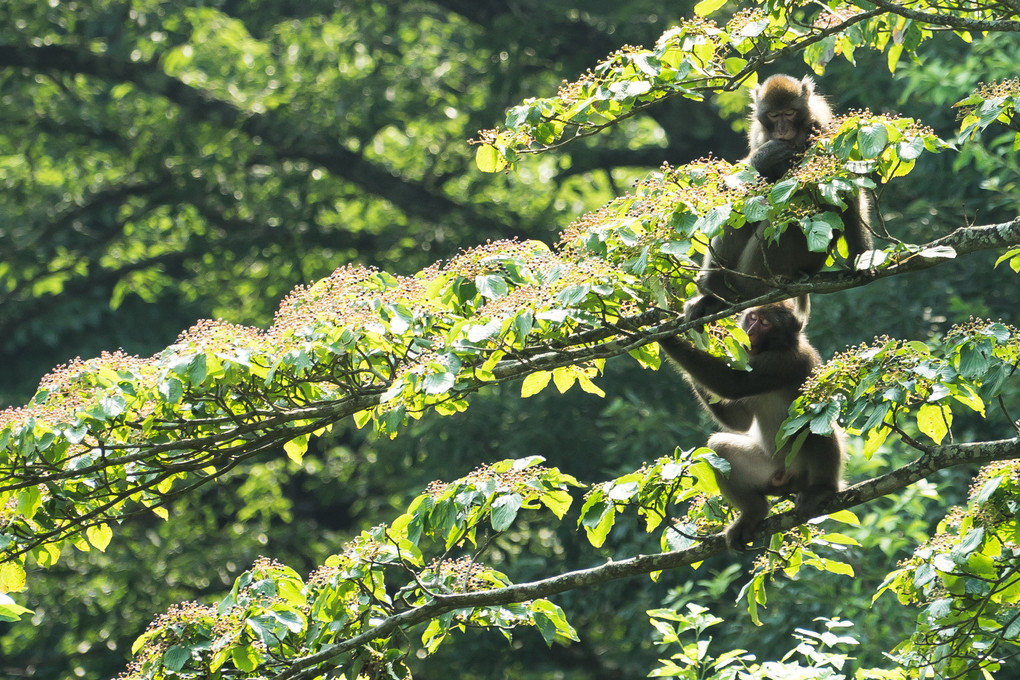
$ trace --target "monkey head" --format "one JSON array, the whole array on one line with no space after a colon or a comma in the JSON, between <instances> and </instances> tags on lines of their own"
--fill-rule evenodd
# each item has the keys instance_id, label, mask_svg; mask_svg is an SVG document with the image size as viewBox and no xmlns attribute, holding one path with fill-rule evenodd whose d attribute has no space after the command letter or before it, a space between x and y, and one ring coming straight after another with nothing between
<instances>
[{"instance_id":1,"label":"monkey head","mask_svg":"<svg viewBox=\"0 0 1020 680\"><path fill-rule=\"evenodd\" d=\"M801 332L806 323L809 312L808 296L804 295L794 300L786 300L749 309L742 315L740 325L747 334L750 342L750 354L754 355L762 352L795 347L798 343Z\"/></svg>"},{"instance_id":2,"label":"monkey head","mask_svg":"<svg viewBox=\"0 0 1020 680\"><path fill-rule=\"evenodd\" d=\"M766 142L772 140L783 140L799 146L803 145L814 131L827 124L831 118L831 111L821 96L815 93L813 80L806 76L801 81L785 74L776 74L753 89L751 96L752 117L751 136L751 148L756 149Z\"/></svg>"}]
</instances>

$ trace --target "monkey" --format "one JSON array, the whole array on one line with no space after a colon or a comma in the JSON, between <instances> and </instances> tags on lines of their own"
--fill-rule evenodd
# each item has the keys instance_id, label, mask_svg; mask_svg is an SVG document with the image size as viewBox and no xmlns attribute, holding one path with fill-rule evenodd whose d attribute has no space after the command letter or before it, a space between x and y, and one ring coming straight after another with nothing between
<instances>
[{"instance_id":1,"label":"monkey","mask_svg":"<svg viewBox=\"0 0 1020 680\"><path fill-rule=\"evenodd\" d=\"M712 238L696 283L700 293L685 306L685 320L690 321L719 312L729 304L753 298L767 291L770 278L777 281L792 280L818 273L825 264L827 252L812 252L803 233L799 228L789 228L776 241L766 236L767 222L745 225L739 229L724 227L720 234ZM770 77L752 90L750 125L748 137L750 153L743 161L752 167L769 182L776 182L795 165L797 156L807 150L810 139L832 121L832 111L825 99L815 91L814 82L808 77L799 80L787 75L779 74ZM871 233L866 218L869 208L865 197L860 194L841 211L842 234L847 242L849 263L873 247Z\"/></svg>"},{"instance_id":2,"label":"monkey","mask_svg":"<svg viewBox=\"0 0 1020 680\"><path fill-rule=\"evenodd\" d=\"M806 76L799 81L785 74L778 74L769 78L753 90L751 96L751 113L748 140L750 154L742 161L749 164L769 182L775 182L793 167L796 155L806 150L811 137L821 132L832 120L831 109L825 99L815 92L813 80Z\"/></svg>"},{"instance_id":3,"label":"monkey","mask_svg":"<svg viewBox=\"0 0 1020 680\"><path fill-rule=\"evenodd\" d=\"M845 453L844 433L837 425L830 436L808 432L787 466L790 443L777 450L776 436L803 384L821 362L817 350L810 344L803 330L810 312L809 297L805 296L748 309L741 315L740 324L750 339L749 360L750 372L729 367L725 361L698 349L679 336L659 341L660 347L681 370L701 404L723 428L711 436L706 444L730 464L729 474L715 473L721 493L740 514L724 533L729 549L745 550L760 522L766 517L769 506L767 496L795 495L795 508L807 518L815 515L819 505L843 487L842 472Z\"/></svg>"}]
</instances>

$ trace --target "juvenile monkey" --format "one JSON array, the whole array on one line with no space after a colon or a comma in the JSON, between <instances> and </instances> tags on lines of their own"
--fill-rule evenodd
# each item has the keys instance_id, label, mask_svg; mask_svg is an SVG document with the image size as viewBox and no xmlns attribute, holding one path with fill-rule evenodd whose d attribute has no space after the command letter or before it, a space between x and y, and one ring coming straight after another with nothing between
<instances>
[{"instance_id":1,"label":"juvenile monkey","mask_svg":"<svg viewBox=\"0 0 1020 680\"><path fill-rule=\"evenodd\" d=\"M769 280L794 280L817 273L825 264L827 252L812 252L802 231L795 227L788 228L776 242L766 238L767 221L735 229L726 228L711 240L697 282L700 295L690 300L685 309L685 317L688 321L721 311L727 304L756 297L769 289ZM794 166L796 157L808 148L810 139L832 120L832 112L825 100L815 92L813 81L807 77L800 80L779 73L767 79L752 91L749 137L750 154L743 160L770 182L777 181ZM872 237L864 218L867 213L867 201L860 194L856 200L849 200L841 215L850 263L872 247Z\"/></svg>"},{"instance_id":2,"label":"juvenile monkey","mask_svg":"<svg viewBox=\"0 0 1020 680\"><path fill-rule=\"evenodd\" d=\"M659 342L662 349L682 370L701 403L724 429L710 437L707 445L731 464L730 475L715 474L724 497L741 513L726 531L727 546L743 551L770 507L766 496L796 493L796 508L807 517L814 516L819 504L841 488L844 447L842 430L838 429L831 435L808 434L787 468L786 461L789 445L776 449L776 435L803 383L820 363L819 355L802 332L809 313L808 297L804 295L796 300L788 300L745 310L740 321L750 340L749 363L751 371L732 369L723 360L698 349L679 336Z\"/></svg>"}]
</instances>

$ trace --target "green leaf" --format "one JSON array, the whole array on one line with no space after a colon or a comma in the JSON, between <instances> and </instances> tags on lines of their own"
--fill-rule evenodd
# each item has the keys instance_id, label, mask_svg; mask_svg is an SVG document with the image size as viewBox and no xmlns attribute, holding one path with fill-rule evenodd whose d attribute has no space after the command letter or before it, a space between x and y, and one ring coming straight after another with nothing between
<instances>
[{"instance_id":1,"label":"green leaf","mask_svg":"<svg viewBox=\"0 0 1020 680\"><path fill-rule=\"evenodd\" d=\"M309 439L308 434L302 434L288 441L284 445L284 450L288 458L297 464L302 464L303 456L307 449Z\"/></svg>"},{"instance_id":2,"label":"green leaf","mask_svg":"<svg viewBox=\"0 0 1020 680\"><path fill-rule=\"evenodd\" d=\"M6 594L0 593L0 621L7 622L14 622L19 621L22 615L28 613L32 613L33 610L23 607L15 603L15 601Z\"/></svg>"},{"instance_id":3,"label":"green leaf","mask_svg":"<svg viewBox=\"0 0 1020 680\"><path fill-rule=\"evenodd\" d=\"M829 519L853 526L860 526L860 521L856 514L849 510L843 509L828 515Z\"/></svg>"},{"instance_id":4,"label":"green leaf","mask_svg":"<svg viewBox=\"0 0 1020 680\"><path fill-rule=\"evenodd\" d=\"M718 234L722 227L728 220L732 212L732 205L728 203L712 207L703 217L698 219L695 225L695 229L701 232L710 238Z\"/></svg>"},{"instance_id":5,"label":"green leaf","mask_svg":"<svg viewBox=\"0 0 1020 680\"><path fill-rule=\"evenodd\" d=\"M872 125L865 125L860 128L858 140L858 147L863 158L868 159L877 158L884 150L888 143L888 132L883 124L874 124Z\"/></svg>"},{"instance_id":6,"label":"green leaf","mask_svg":"<svg viewBox=\"0 0 1020 680\"><path fill-rule=\"evenodd\" d=\"M102 552L105 552L106 547L108 546L112 538L112 530L105 524L99 524L87 528L85 533L88 540L91 545Z\"/></svg>"},{"instance_id":7,"label":"green leaf","mask_svg":"<svg viewBox=\"0 0 1020 680\"><path fill-rule=\"evenodd\" d=\"M480 275L475 277L475 284L479 293L484 297L490 299L494 299L506 296L509 292L509 286L502 276L494 275Z\"/></svg>"},{"instance_id":8,"label":"green leaf","mask_svg":"<svg viewBox=\"0 0 1020 680\"><path fill-rule=\"evenodd\" d=\"M966 563L972 553L980 547L984 541L985 535L984 527L973 528L962 541L951 550L950 555L954 563L961 564Z\"/></svg>"},{"instance_id":9,"label":"green leaf","mask_svg":"<svg viewBox=\"0 0 1020 680\"><path fill-rule=\"evenodd\" d=\"M184 668L184 667L191 658L191 649L178 645L172 645L164 654L162 658L162 662L165 668L176 673Z\"/></svg>"},{"instance_id":10,"label":"green leaf","mask_svg":"<svg viewBox=\"0 0 1020 680\"><path fill-rule=\"evenodd\" d=\"M601 547L613 526L615 522L616 513L614 504L601 501L593 502L591 496L582 509L580 523L584 528L590 543L597 548Z\"/></svg>"},{"instance_id":11,"label":"green leaf","mask_svg":"<svg viewBox=\"0 0 1020 680\"><path fill-rule=\"evenodd\" d=\"M547 644L549 645L558 640L566 640L579 641L576 631L570 626L562 609L545 599L534 601L531 606L535 623Z\"/></svg>"},{"instance_id":12,"label":"green leaf","mask_svg":"<svg viewBox=\"0 0 1020 680\"><path fill-rule=\"evenodd\" d=\"M558 391L562 394L569 390L575 381L577 373L576 367L572 366L561 366L552 371L553 381Z\"/></svg>"},{"instance_id":13,"label":"green leaf","mask_svg":"<svg viewBox=\"0 0 1020 680\"><path fill-rule=\"evenodd\" d=\"M476 152L475 159L476 165L480 171L488 173L495 173L507 167L507 163L505 158L494 146L487 144L481 144Z\"/></svg>"},{"instance_id":14,"label":"green leaf","mask_svg":"<svg viewBox=\"0 0 1020 680\"><path fill-rule=\"evenodd\" d=\"M651 90L651 83L644 80L631 80L633 81L616 82L610 83L608 90L614 94L613 100L622 101L642 96Z\"/></svg>"},{"instance_id":15,"label":"green leaf","mask_svg":"<svg viewBox=\"0 0 1020 680\"><path fill-rule=\"evenodd\" d=\"M20 563L12 561L0 563L0 593L19 592L25 588L26 582L26 572Z\"/></svg>"},{"instance_id":16,"label":"green leaf","mask_svg":"<svg viewBox=\"0 0 1020 680\"><path fill-rule=\"evenodd\" d=\"M521 394L522 398L527 398L542 391L549 383L552 377L552 372L542 370L531 374L526 377L522 384Z\"/></svg>"},{"instance_id":17,"label":"green leaf","mask_svg":"<svg viewBox=\"0 0 1020 680\"><path fill-rule=\"evenodd\" d=\"M208 374L207 358L205 354L196 354L186 368L186 376L192 385L197 386L201 384L206 378Z\"/></svg>"},{"instance_id":18,"label":"green leaf","mask_svg":"<svg viewBox=\"0 0 1020 680\"><path fill-rule=\"evenodd\" d=\"M426 394L433 395L439 395L444 394L451 390L454 386L456 381L456 375L451 372L444 372L440 373L435 373L427 375L424 380L423 385Z\"/></svg>"},{"instance_id":19,"label":"green leaf","mask_svg":"<svg viewBox=\"0 0 1020 680\"><path fill-rule=\"evenodd\" d=\"M572 496L566 490L560 489L555 489L543 493L539 500L559 519L562 519L572 503Z\"/></svg>"},{"instance_id":20,"label":"green leaf","mask_svg":"<svg viewBox=\"0 0 1020 680\"><path fill-rule=\"evenodd\" d=\"M707 17L725 6L727 0L702 0L695 5L694 10L695 14L702 17Z\"/></svg>"},{"instance_id":21,"label":"green leaf","mask_svg":"<svg viewBox=\"0 0 1020 680\"><path fill-rule=\"evenodd\" d=\"M832 239L834 232L843 228L842 220L834 212L825 212L808 218L802 225L809 249L812 252L826 252Z\"/></svg>"},{"instance_id":22,"label":"green leaf","mask_svg":"<svg viewBox=\"0 0 1020 680\"><path fill-rule=\"evenodd\" d=\"M177 377L171 377L159 385L159 393L168 404L177 404L181 399L183 395L183 384Z\"/></svg>"},{"instance_id":23,"label":"green leaf","mask_svg":"<svg viewBox=\"0 0 1020 680\"><path fill-rule=\"evenodd\" d=\"M925 403L918 409L917 422L919 430L928 436L937 444L941 443L947 434L952 423L952 410L946 405Z\"/></svg>"},{"instance_id":24,"label":"green leaf","mask_svg":"<svg viewBox=\"0 0 1020 680\"><path fill-rule=\"evenodd\" d=\"M509 527L514 521L523 502L523 497L519 494L513 493L502 495L495 499L492 505L491 518L491 523L494 530L498 532L503 531Z\"/></svg>"},{"instance_id":25,"label":"green leaf","mask_svg":"<svg viewBox=\"0 0 1020 680\"><path fill-rule=\"evenodd\" d=\"M842 545L860 546L860 543L855 539L844 534L836 533L827 533L820 536L819 539L820 540L835 544Z\"/></svg>"},{"instance_id":26,"label":"green leaf","mask_svg":"<svg viewBox=\"0 0 1020 680\"><path fill-rule=\"evenodd\" d=\"M247 673L252 671L258 666L258 656L256 651L249 646L234 647L231 653L231 658L235 666L241 671Z\"/></svg>"},{"instance_id":27,"label":"green leaf","mask_svg":"<svg viewBox=\"0 0 1020 680\"><path fill-rule=\"evenodd\" d=\"M770 192L769 197L769 202L775 205L786 203L797 189L800 183L795 179L788 179L780 182L775 185Z\"/></svg>"},{"instance_id":28,"label":"green leaf","mask_svg":"<svg viewBox=\"0 0 1020 680\"><path fill-rule=\"evenodd\" d=\"M746 218L750 222L757 222L762 221L768 218L769 210L769 205L767 199L762 196L753 196L744 203L744 208L743 212Z\"/></svg>"},{"instance_id":29,"label":"green leaf","mask_svg":"<svg viewBox=\"0 0 1020 680\"><path fill-rule=\"evenodd\" d=\"M999 488L1002 484L1005 478L1000 475L986 481L978 492L972 496L971 501L974 505L979 506L985 503Z\"/></svg>"}]
</instances>

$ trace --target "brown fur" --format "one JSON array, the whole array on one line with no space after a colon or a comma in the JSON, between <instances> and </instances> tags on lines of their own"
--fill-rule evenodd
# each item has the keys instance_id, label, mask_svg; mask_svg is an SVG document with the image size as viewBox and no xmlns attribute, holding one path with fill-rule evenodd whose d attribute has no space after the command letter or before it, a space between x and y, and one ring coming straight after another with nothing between
<instances>
[{"instance_id":1,"label":"brown fur","mask_svg":"<svg viewBox=\"0 0 1020 680\"><path fill-rule=\"evenodd\" d=\"M815 274L824 266L828 253L810 251L804 233L795 225L791 225L777 241L766 237L767 221L756 224L746 224L738 229L726 228L711 240L697 282L700 295L690 300L685 310L686 319L693 320L718 312L733 303L753 298L779 284ZM750 153L744 160L770 181L777 181L792 168L798 155L807 149L812 136L832 120L831 109L822 97L815 92L813 80L806 77L800 80L781 74L770 77L752 91L749 139ZM871 233L866 221L868 206L864 195L851 200L841 214L850 263L872 247ZM783 134L776 136L780 127Z\"/></svg>"},{"instance_id":2,"label":"brown fur","mask_svg":"<svg viewBox=\"0 0 1020 680\"><path fill-rule=\"evenodd\" d=\"M797 509L807 516L813 516L819 504L842 487L843 431L837 430L831 437L809 433L787 467L788 444L776 450L776 435L803 383L820 363L819 355L803 333L809 312L808 298L804 296L796 301L788 300L747 310L740 320L751 340L750 371L732 369L722 360L704 352L678 337L659 342L662 349L680 367L701 403L724 429L709 438L708 446L731 464L729 476L716 475L722 494L741 513L725 532L729 548L743 550L768 512L768 496L795 493Z\"/></svg>"}]
</instances>

